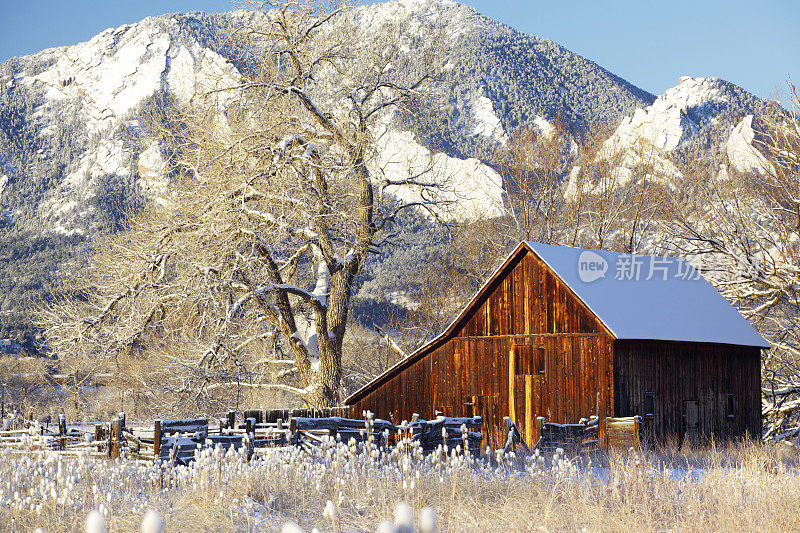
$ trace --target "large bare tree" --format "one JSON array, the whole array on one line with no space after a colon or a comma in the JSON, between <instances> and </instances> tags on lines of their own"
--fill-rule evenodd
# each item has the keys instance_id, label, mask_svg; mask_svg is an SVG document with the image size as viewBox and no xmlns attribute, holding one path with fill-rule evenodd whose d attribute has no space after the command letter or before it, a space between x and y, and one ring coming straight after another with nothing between
<instances>
[{"instance_id":1,"label":"large bare tree","mask_svg":"<svg viewBox=\"0 0 800 533\"><path fill-rule=\"evenodd\" d=\"M570 152L570 141L566 124L562 118L556 118L549 128L542 130L535 128L523 128L514 132L497 156L498 168L502 176L507 195L504 212L508 227L506 232L513 241L528 240L546 243L558 243L563 240L565 199L564 195L565 175L574 159Z\"/></svg>"},{"instance_id":2,"label":"large bare tree","mask_svg":"<svg viewBox=\"0 0 800 533\"><path fill-rule=\"evenodd\" d=\"M176 176L172 195L132 218L124 232L103 237L92 257L91 268L74 281L73 292L41 312L51 349L87 373L100 367L115 369L152 391L153 397L169 403L206 405L215 398L226 398L243 388L282 390L301 396L311 406L333 405L341 399L342 351L353 287L370 254L380 252L400 211L410 208L433 209L425 190L442 186L426 175L390 180L372 165L377 126L420 104L428 75L410 63L436 68L434 57L425 50L407 53L396 25L359 32L356 14L346 4L320 11L316 2L262 1L223 44L228 55L235 55L242 79L204 92L187 106L177 106L170 132L170 168ZM402 186L417 189L419 201L399 202L391 193Z\"/></svg>"},{"instance_id":3,"label":"large bare tree","mask_svg":"<svg viewBox=\"0 0 800 533\"><path fill-rule=\"evenodd\" d=\"M571 134L561 119L555 119L548 130L521 129L513 133L497 157L498 167L507 191L507 197L500 226L504 238L499 248L503 250L522 240L602 249L607 248L634 253L643 247L642 241L654 231L654 221L663 202L664 177L654 162L655 152L647 146L621 147L614 145L613 130L604 124L587 124Z\"/></svg>"}]
</instances>

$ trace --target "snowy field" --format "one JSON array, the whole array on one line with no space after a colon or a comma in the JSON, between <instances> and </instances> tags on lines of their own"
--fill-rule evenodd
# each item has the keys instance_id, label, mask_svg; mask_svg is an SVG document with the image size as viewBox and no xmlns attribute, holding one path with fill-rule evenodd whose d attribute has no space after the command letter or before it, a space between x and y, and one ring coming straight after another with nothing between
<instances>
[{"instance_id":1,"label":"snowy field","mask_svg":"<svg viewBox=\"0 0 800 533\"><path fill-rule=\"evenodd\" d=\"M243 455L208 449L197 452L197 460L189 467L161 467L124 458L113 461L82 456L68 458L52 452L22 454L8 450L0 451L0 528L11 531L83 531L87 520L110 531L161 531L157 523L163 519L164 531L468 531L746 531L798 531L796 512L800 498L800 477L797 448L784 445L768 447L750 443L710 449L602 455L581 464L559 456L522 458L500 452L481 458L463 455L459 449L423 455L418 448L404 445L388 450L370 444L355 446L330 441L308 453L293 447L271 449L247 463ZM149 529L140 525L149 511Z\"/></svg>"}]
</instances>

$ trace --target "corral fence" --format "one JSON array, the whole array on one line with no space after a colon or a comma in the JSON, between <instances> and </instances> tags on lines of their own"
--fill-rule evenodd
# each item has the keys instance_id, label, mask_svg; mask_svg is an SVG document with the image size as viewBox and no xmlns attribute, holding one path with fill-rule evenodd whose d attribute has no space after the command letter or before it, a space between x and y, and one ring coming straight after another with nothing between
<instances>
[{"instance_id":1,"label":"corral fence","mask_svg":"<svg viewBox=\"0 0 800 533\"><path fill-rule=\"evenodd\" d=\"M478 417L438 417L433 420L423 420L416 414L399 425L369 416L364 419L350 418L350 408L330 408L325 409L285 409L245 410L240 418L231 410L223 418L156 419L151 425L128 424L125 413L121 413L108 423L90 426L75 424L69 427L63 413L53 425L11 418L3 420L0 432L0 447L23 453L48 450L66 454L88 453L113 459L123 457L137 460L175 464L187 464L193 460L198 449L213 447L241 451L248 460L270 448L296 446L308 452L330 439L345 443L373 443L379 446L393 446L402 441L416 444L425 453L440 449L467 451L476 456L483 452L482 418ZM542 417L536 418L539 440L535 443L526 443L516 426L506 416L503 429L508 436L504 452L531 453L535 450L548 454L558 452L577 458L597 451L600 419L594 416L574 424L559 424L547 421ZM638 417L604 419L610 446L622 448L639 447L641 426Z\"/></svg>"},{"instance_id":2,"label":"corral fence","mask_svg":"<svg viewBox=\"0 0 800 533\"><path fill-rule=\"evenodd\" d=\"M483 436L481 432L482 418L438 418L429 422L414 415L411 421L396 425L382 419L355 419L334 415L350 411L333 409L321 410L245 410L241 420L233 410L222 418L156 419L151 426L128 424L125 413L121 413L107 424L78 425L68 428L65 416L59 415L58 424L52 428L37 421L25 421L25 427L13 427L6 420L0 435L0 447L23 453L50 450L68 454L90 453L91 455L175 464L187 464L193 460L198 449L213 447L242 451L248 460L269 448L296 446L306 451L331 439L347 443L371 442L380 446L392 446L405 439L417 443L424 452L434 451L440 446L480 454Z\"/></svg>"}]
</instances>

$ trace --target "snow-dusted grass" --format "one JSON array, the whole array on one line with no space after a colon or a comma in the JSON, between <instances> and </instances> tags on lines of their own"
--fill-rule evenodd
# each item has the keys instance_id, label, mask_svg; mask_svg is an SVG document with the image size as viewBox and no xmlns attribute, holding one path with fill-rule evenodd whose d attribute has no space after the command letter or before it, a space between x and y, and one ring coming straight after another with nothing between
<instances>
[{"instance_id":1,"label":"snow-dusted grass","mask_svg":"<svg viewBox=\"0 0 800 533\"><path fill-rule=\"evenodd\" d=\"M192 467L162 468L129 460L60 457L54 454L22 456L0 451L0 528L18 531L81 531L91 510L99 510L109 531L137 531L149 509L159 510L168 531L278 531L290 521L307 531L360 531L391 530L385 521L399 514L407 523L410 510L397 504L407 503L418 525L438 522L438 531L516 531L549 530L626 531L666 530L683 531L797 531L796 511L800 497L800 473L796 448L745 444L680 453L675 450L599 457L590 465L580 466L561 457L533 457L521 461L512 455L492 454L493 461L465 456L459 450L423 456L416 448L402 446L390 451L369 445L364 448L331 442L309 454L294 448L272 449L248 463L238 454L204 449Z\"/></svg>"}]
</instances>

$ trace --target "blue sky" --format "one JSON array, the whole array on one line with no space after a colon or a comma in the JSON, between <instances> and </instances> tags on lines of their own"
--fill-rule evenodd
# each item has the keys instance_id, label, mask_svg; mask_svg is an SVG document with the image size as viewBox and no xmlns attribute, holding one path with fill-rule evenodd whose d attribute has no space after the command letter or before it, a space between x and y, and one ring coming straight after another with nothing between
<instances>
[{"instance_id":1,"label":"blue sky","mask_svg":"<svg viewBox=\"0 0 800 533\"><path fill-rule=\"evenodd\" d=\"M646 0L573 0L566 2L527 0L464 0L463 2L489 17L507 24L521 31L550 39L590 59L641 88L657 94L676 84L681 75L723 77L762 97L772 96L777 88L784 93L787 74L800 81L800 0L672 0L653 2ZM0 61L46 48L85 41L106 28L137 21L147 16L178 11L226 11L239 5L229 0L37 0L30 3L13 0L0 0Z\"/></svg>"}]
</instances>

